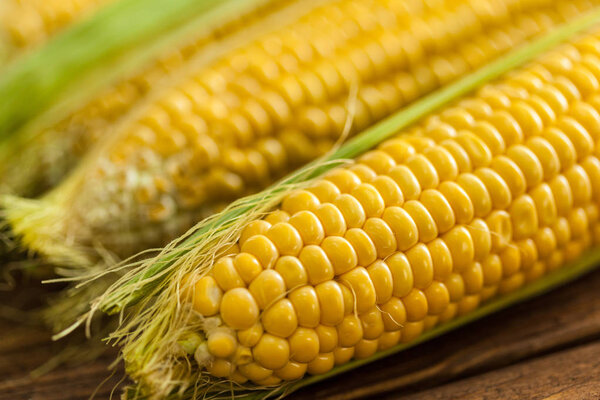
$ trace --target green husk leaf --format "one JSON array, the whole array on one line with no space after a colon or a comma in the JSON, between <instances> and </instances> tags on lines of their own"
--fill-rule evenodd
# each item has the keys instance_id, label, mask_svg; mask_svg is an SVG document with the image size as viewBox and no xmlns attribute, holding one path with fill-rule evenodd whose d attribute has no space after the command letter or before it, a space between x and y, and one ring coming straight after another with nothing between
<instances>
[{"instance_id":1,"label":"green husk leaf","mask_svg":"<svg viewBox=\"0 0 600 400\"><path fill-rule=\"evenodd\" d=\"M16 133L21 134L57 119L82 101L88 98L114 78L134 69L189 33L189 29L209 29L213 26L241 15L268 2L263 0L120 0L101 9L90 18L75 24L56 36L38 50L22 57L4 68L0 77L0 98L4 99L0 104L0 143Z\"/></svg>"},{"instance_id":2,"label":"green husk leaf","mask_svg":"<svg viewBox=\"0 0 600 400\"><path fill-rule=\"evenodd\" d=\"M510 70L523 64L574 35L591 27L600 21L600 9L597 9L535 40L520 47L495 61L465 77L419 100L356 136L325 157L309 164L260 193L235 202L223 212L202 222L169 246L158 256L139 265L130 265L137 267L134 273L128 274L102 299L100 307L102 311L111 314L120 312L128 306L133 305L152 293L160 285L162 280L171 277L167 271L182 257L187 256L200 244L220 232L224 232L224 237L231 234L227 232L232 225L238 227L243 225L244 216L259 210L266 211L265 203L272 204L274 198L293 186L305 183L338 165L342 160L354 158L439 108Z\"/></svg>"}]
</instances>

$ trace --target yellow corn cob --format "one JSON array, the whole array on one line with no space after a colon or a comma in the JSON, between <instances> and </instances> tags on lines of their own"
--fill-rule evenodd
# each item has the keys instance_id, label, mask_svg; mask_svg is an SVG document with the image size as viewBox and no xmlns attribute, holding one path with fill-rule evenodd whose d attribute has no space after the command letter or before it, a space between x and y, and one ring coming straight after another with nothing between
<instances>
[{"instance_id":1,"label":"yellow corn cob","mask_svg":"<svg viewBox=\"0 0 600 400\"><path fill-rule=\"evenodd\" d=\"M201 29L194 37L188 38L175 49L170 49L145 66L134 75L121 80L107 88L57 123L37 131L23 139L17 138L0 147L0 192L29 197L35 196L56 185L107 132L150 94L153 88L163 86L188 64L190 60L202 53L211 42L224 38L268 13L275 12L291 2L282 0L268 6L268 11L262 6L247 15L241 15L237 18L207 32Z\"/></svg>"},{"instance_id":2,"label":"yellow corn cob","mask_svg":"<svg viewBox=\"0 0 600 400\"><path fill-rule=\"evenodd\" d=\"M600 34L594 33L565 45L498 82L484 87L474 96L429 117L411 131L387 141L358 158L353 165L336 168L303 190L292 191L283 198L280 208L246 226L228 255L217 259L208 273L200 277L187 276L181 292L201 318L206 342L197 348L194 356L199 366L214 376L266 386L323 373L354 358L361 359L402 342L412 341L426 330L476 309L481 302L513 291L574 260L593 244L600 244Z\"/></svg>"},{"instance_id":3,"label":"yellow corn cob","mask_svg":"<svg viewBox=\"0 0 600 400\"><path fill-rule=\"evenodd\" d=\"M26 219L6 208L7 219L24 244L59 263L87 263L89 254L77 253L77 246L90 247L99 245L121 256L161 244L184 231L198 218L212 213L230 200L263 188L278 177L329 149L339 137L349 113L345 106L353 85L359 88L353 120L355 130L362 129L414 99L463 74L537 33L591 7L593 2L497 1L465 0L431 2L390 0L383 2L351 0L330 2L310 12L297 21L229 54L170 89L142 112L140 117L119 132L98 156L39 204L44 217L34 218L30 208L23 209ZM65 239L76 246L65 248Z\"/></svg>"},{"instance_id":4,"label":"yellow corn cob","mask_svg":"<svg viewBox=\"0 0 600 400\"><path fill-rule=\"evenodd\" d=\"M70 24L92 13L97 9L113 0L4 0L0 7L0 61L11 58L20 53L40 44Z\"/></svg>"}]
</instances>

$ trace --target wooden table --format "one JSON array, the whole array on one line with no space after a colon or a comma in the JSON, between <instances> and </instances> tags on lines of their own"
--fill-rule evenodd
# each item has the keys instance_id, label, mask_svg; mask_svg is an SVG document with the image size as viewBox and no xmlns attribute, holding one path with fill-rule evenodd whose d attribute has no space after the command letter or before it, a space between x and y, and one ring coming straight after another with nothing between
<instances>
[{"instance_id":1,"label":"wooden table","mask_svg":"<svg viewBox=\"0 0 600 400\"><path fill-rule=\"evenodd\" d=\"M298 400L318 398L341 400L367 398L423 400L452 399L582 399L600 399L600 271L596 271L572 284L494 315L407 351L302 390L289 397ZM0 400L85 400L96 390L95 399L109 399L112 388L123 379L122 368L111 375L106 368L114 358L116 352L110 351L95 361L73 366L64 366L35 379L28 373L58 351L63 345L49 341L49 334L39 327L13 321L18 314L0 320ZM27 289L0 293L0 305L30 308L44 291L33 286ZM118 390L112 398L119 399ZM8 312L4 306L3 315Z\"/></svg>"}]
</instances>

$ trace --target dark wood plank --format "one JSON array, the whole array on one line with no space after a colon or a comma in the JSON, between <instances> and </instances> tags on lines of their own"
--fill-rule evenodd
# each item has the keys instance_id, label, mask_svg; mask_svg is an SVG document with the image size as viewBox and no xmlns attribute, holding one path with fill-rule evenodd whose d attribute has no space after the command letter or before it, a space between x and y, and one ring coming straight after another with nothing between
<instances>
[{"instance_id":1,"label":"dark wood plank","mask_svg":"<svg viewBox=\"0 0 600 400\"><path fill-rule=\"evenodd\" d=\"M590 344L555 353L533 360L516 364L508 367L425 391L406 397L402 397L403 400L435 400L458 399L469 400L492 399L512 399L579 400L600 399L600 340ZM395 399L401 397L397 394L384 397L388 399Z\"/></svg>"},{"instance_id":2,"label":"dark wood plank","mask_svg":"<svg viewBox=\"0 0 600 400\"><path fill-rule=\"evenodd\" d=\"M479 374L509 365L518 366L520 362L529 360L568 348L588 343L597 344L600 336L600 270L570 285L492 316L410 350L305 389L291 396L296 399L320 398L347 399L391 394L395 397L420 392L444 383L472 376L475 380ZM93 362L72 366L64 366L41 377L33 378L27 373L61 350L62 344L50 343L48 333L41 328L0 318L0 400L48 399L85 400L110 374L107 368L115 354L108 354ZM7 305L16 304L22 307L32 307L31 296L43 294L43 290L28 288L27 293L20 291L12 293L0 292L0 304ZM95 399L108 399L112 388L123 376L122 369L97 391ZM587 390L596 390L600 384L588 379ZM575 390L565 383L555 390ZM485 394L490 399L500 399L505 397L494 396ZM561 364L554 366L560 374ZM438 390L449 390L444 385Z\"/></svg>"}]
</instances>

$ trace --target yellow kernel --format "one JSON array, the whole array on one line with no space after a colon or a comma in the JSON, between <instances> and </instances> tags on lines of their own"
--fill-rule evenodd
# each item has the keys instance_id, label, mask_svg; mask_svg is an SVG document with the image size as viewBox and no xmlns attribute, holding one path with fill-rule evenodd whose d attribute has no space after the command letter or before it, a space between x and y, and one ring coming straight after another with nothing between
<instances>
[{"instance_id":1,"label":"yellow kernel","mask_svg":"<svg viewBox=\"0 0 600 400\"><path fill-rule=\"evenodd\" d=\"M245 283L240 276L237 271L234 265L233 259L230 257L222 257L214 264L212 272L215 279L221 288L225 291L238 287L245 287Z\"/></svg>"},{"instance_id":2,"label":"yellow kernel","mask_svg":"<svg viewBox=\"0 0 600 400\"><path fill-rule=\"evenodd\" d=\"M462 273L465 290L465 294L476 294L482 289L483 285L483 272L481 264L477 262L474 262L468 267Z\"/></svg>"},{"instance_id":3,"label":"yellow kernel","mask_svg":"<svg viewBox=\"0 0 600 400\"><path fill-rule=\"evenodd\" d=\"M319 206L314 212L320 221L324 229L325 235L330 236L339 236L344 235L346 228L346 223L343 215L338 208L334 205L330 203L324 203Z\"/></svg>"},{"instance_id":4,"label":"yellow kernel","mask_svg":"<svg viewBox=\"0 0 600 400\"><path fill-rule=\"evenodd\" d=\"M319 353L325 353L333 351L338 345L338 337L337 330L335 327L320 325L315 328L315 332L316 332L319 338Z\"/></svg>"},{"instance_id":5,"label":"yellow kernel","mask_svg":"<svg viewBox=\"0 0 600 400\"><path fill-rule=\"evenodd\" d=\"M474 219L470 224L466 226L470 234L473 241L474 249L474 258L476 261L480 261L487 257L491 251L492 247L492 239L490 231L488 225L483 220L479 219Z\"/></svg>"},{"instance_id":6,"label":"yellow kernel","mask_svg":"<svg viewBox=\"0 0 600 400\"><path fill-rule=\"evenodd\" d=\"M345 223L348 228L357 228L362 227L365 221L366 217L365 212L361 204L352 196L348 194L342 194L333 203L339 210L344 217Z\"/></svg>"},{"instance_id":7,"label":"yellow kernel","mask_svg":"<svg viewBox=\"0 0 600 400\"><path fill-rule=\"evenodd\" d=\"M450 295L448 290L444 284L435 280L424 292L425 297L427 298L428 308L428 313L431 315L437 315L441 313L445 310L448 305L450 301Z\"/></svg>"},{"instance_id":8,"label":"yellow kernel","mask_svg":"<svg viewBox=\"0 0 600 400\"><path fill-rule=\"evenodd\" d=\"M525 282L525 275L522 273L516 273L511 276L505 279L499 284L498 289L498 294L504 294L512 292L516 290L522 286Z\"/></svg>"},{"instance_id":9,"label":"yellow kernel","mask_svg":"<svg viewBox=\"0 0 600 400\"><path fill-rule=\"evenodd\" d=\"M393 296L394 283L392 274L385 262L378 260L367 268L368 273L375 289L376 293L377 304L382 304L388 301Z\"/></svg>"},{"instance_id":10,"label":"yellow kernel","mask_svg":"<svg viewBox=\"0 0 600 400\"><path fill-rule=\"evenodd\" d=\"M224 322L230 327L237 330L246 329L251 327L257 322L258 318L259 308L255 299L247 289L243 288L235 288L226 292L223 296L220 307L220 315Z\"/></svg>"},{"instance_id":11,"label":"yellow kernel","mask_svg":"<svg viewBox=\"0 0 600 400\"><path fill-rule=\"evenodd\" d=\"M364 312L372 308L376 303L376 293L375 288L366 269L362 267L358 267L340 276L340 282L349 287L354 296L356 303L356 308L358 313Z\"/></svg>"},{"instance_id":12,"label":"yellow kernel","mask_svg":"<svg viewBox=\"0 0 600 400\"><path fill-rule=\"evenodd\" d=\"M405 164L413 173L419 183L420 188L424 190L437 187L439 183L439 178L436 170L432 163L422 154L415 154L406 161Z\"/></svg>"},{"instance_id":13,"label":"yellow kernel","mask_svg":"<svg viewBox=\"0 0 600 400\"><path fill-rule=\"evenodd\" d=\"M336 347L333 352L335 361L335 365L342 365L346 363L352 359L354 355L354 347L346 347L348 348L340 347Z\"/></svg>"},{"instance_id":14,"label":"yellow kernel","mask_svg":"<svg viewBox=\"0 0 600 400\"><path fill-rule=\"evenodd\" d=\"M581 162L582 167L589 178L591 185L592 197L595 202L600 202L600 160L594 156L590 156Z\"/></svg>"},{"instance_id":15,"label":"yellow kernel","mask_svg":"<svg viewBox=\"0 0 600 400\"><path fill-rule=\"evenodd\" d=\"M503 273L503 269L502 262L499 256L495 254L489 256L481 263L481 267L483 276L483 285L490 286L499 283L502 278Z\"/></svg>"},{"instance_id":16,"label":"yellow kernel","mask_svg":"<svg viewBox=\"0 0 600 400\"><path fill-rule=\"evenodd\" d=\"M457 314L458 310L458 305L455 303L450 303L443 312L439 315L438 316L438 323L442 323L447 322L455 318Z\"/></svg>"},{"instance_id":17,"label":"yellow kernel","mask_svg":"<svg viewBox=\"0 0 600 400\"><path fill-rule=\"evenodd\" d=\"M426 148L423 154L431 164L432 164L436 171L440 182L451 180L454 180L458 176L459 170L456 162L450 153L442 147L438 146Z\"/></svg>"},{"instance_id":18,"label":"yellow kernel","mask_svg":"<svg viewBox=\"0 0 600 400\"><path fill-rule=\"evenodd\" d=\"M275 246L281 255L289 255L293 256L297 255L303 246L303 242L301 237L297 230L290 224L286 222L280 222L271 226L265 235Z\"/></svg>"},{"instance_id":19,"label":"yellow kernel","mask_svg":"<svg viewBox=\"0 0 600 400\"><path fill-rule=\"evenodd\" d=\"M371 183L379 193L384 201L384 205L387 207L394 206L401 206L404 202L404 197L402 192L399 187L393 179L387 176L377 176Z\"/></svg>"},{"instance_id":20,"label":"yellow kernel","mask_svg":"<svg viewBox=\"0 0 600 400\"><path fill-rule=\"evenodd\" d=\"M396 164L393 158L384 151L380 150L373 150L366 153L358 158L358 162L365 165L369 166L375 173L380 174L385 174L391 170Z\"/></svg>"},{"instance_id":21,"label":"yellow kernel","mask_svg":"<svg viewBox=\"0 0 600 400\"><path fill-rule=\"evenodd\" d=\"M322 203L331 202L337 198L341 193L337 186L332 182L328 180L323 179L318 181L311 186L307 190L314 194Z\"/></svg>"},{"instance_id":22,"label":"yellow kernel","mask_svg":"<svg viewBox=\"0 0 600 400\"><path fill-rule=\"evenodd\" d=\"M265 221L270 223L270 224L274 225L278 223L284 223L288 221L290 217L290 216L287 212L280 210L275 210L267 215L264 219Z\"/></svg>"},{"instance_id":23,"label":"yellow kernel","mask_svg":"<svg viewBox=\"0 0 600 400\"><path fill-rule=\"evenodd\" d=\"M407 166L403 165L399 165L391 169L388 176L396 182L404 196L404 200L414 200L418 198L420 194L421 190L420 184L416 177L413 173Z\"/></svg>"},{"instance_id":24,"label":"yellow kernel","mask_svg":"<svg viewBox=\"0 0 600 400\"><path fill-rule=\"evenodd\" d=\"M542 182L543 178L543 169L541 163L533 152L523 145L516 145L509 148L506 154L517 165L524 175L528 187L530 188L535 186Z\"/></svg>"},{"instance_id":25,"label":"yellow kernel","mask_svg":"<svg viewBox=\"0 0 600 400\"><path fill-rule=\"evenodd\" d=\"M269 222L262 220L257 220L249 223L245 226L241 233L239 241L241 247L246 241L248 239L257 235L264 235L271 226Z\"/></svg>"},{"instance_id":26,"label":"yellow kernel","mask_svg":"<svg viewBox=\"0 0 600 400\"><path fill-rule=\"evenodd\" d=\"M467 194L473 206L474 214L477 217L484 217L492 210L492 200L484 184L476 175L468 173L460 174L456 182Z\"/></svg>"},{"instance_id":27,"label":"yellow kernel","mask_svg":"<svg viewBox=\"0 0 600 400\"><path fill-rule=\"evenodd\" d=\"M385 258L395 252L397 245L394 233L388 224L383 219L377 218L370 218L364 223L363 229L370 238L374 244L379 258Z\"/></svg>"},{"instance_id":28,"label":"yellow kernel","mask_svg":"<svg viewBox=\"0 0 600 400\"><path fill-rule=\"evenodd\" d=\"M315 289L319 300L321 316L320 320L321 324L325 325L334 326L341 322L344 316L344 301L343 294L337 282L331 281L327 281L317 285Z\"/></svg>"},{"instance_id":29,"label":"yellow kernel","mask_svg":"<svg viewBox=\"0 0 600 400\"><path fill-rule=\"evenodd\" d=\"M220 358L211 360L207 368L208 372L213 376L217 377L224 378L228 377L234 372L235 368L230 361Z\"/></svg>"},{"instance_id":30,"label":"yellow kernel","mask_svg":"<svg viewBox=\"0 0 600 400\"><path fill-rule=\"evenodd\" d=\"M377 250L373 242L365 232L363 229L354 228L347 231L344 237L352 246L356 254L359 266L366 266L374 262L377 257Z\"/></svg>"},{"instance_id":31,"label":"yellow kernel","mask_svg":"<svg viewBox=\"0 0 600 400\"><path fill-rule=\"evenodd\" d=\"M475 171L475 174L485 186L491 198L493 209L504 209L508 207L512 200L512 195L509 187L499 174L489 168L481 168Z\"/></svg>"},{"instance_id":32,"label":"yellow kernel","mask_svg":"<svg viewBox=\"0 0 600 400\"><path fill-rule=\"evenodd\" d=\"M455 225L455 217L451 206L442 193L436 190L429 189L422 192L420 197L420 201L427 210L436 224L437 230L440 233L444 233L450 229Z\"/></svg>"},{"instance_id":33,"label":"yellow kernel","mask_svg":"<svg viewBox=\"0 0 600 400\"><path fill-rule=\"evenodd\" d=\"M297 190L285 196L282 202L281 207L282 210L292 215L300 211L306 211L304 210L313 211L318 207L320 203L318 199L315 195L310 192L306 190Z\"/></svg>"},{"instance_id":34,"label":"yellow kernel","mask_svg":"<svg viewBox=\"0 0 600 400\"><path fill-rule=\"evenodd\" d=\"M363 330L363 338L369 340L375 339L379 337L384 331L383 319L381 313L377 307L370 308L370 310L359 315Z\"/></svg>"},{"instance_id":35,"label":"yellow kernel","mask_svg":"<svg viewBox=\"0 0 600 400\"><path fill-rule=\"evenodd\" d=\"M451 153L458 167L460 173L470 172L472 170L472 166L471 161L468 154L462 146L452 139L447 139L439 144L450 153Z\"/></svg>"},{"instance_id":36,"label":"yellow kernel","mask_svg":"<svg viewBox=\"0 0 600 400\"><path fill-rule=\"evenodd\" d=\"M545 227L538 230L533 238L539 257L543 259L549 257L556 248L557 246L556 238L552 229Z\"/></svg>"},{"instance_id":37,"label":"yellow kernel","mask_svg":"<svg viewBox=\"0 0 600 400\"><path fill-rule=\"evenodd\" d=\"M253 357L262 367L272 370L282 368L289 362L290 356L290 348L287 340L276 336L265 333L253 349Z\"/></svg>"},{"instance_id":38,"label":"yellow kernel","mask_svg":"<svg viewBox=\"0 0 600 400\"><path fill-rule=\"evenodd\" d=\"M538 222L540 226L548 226L553 224L557 217L557 210L552 191L549 185L545 183L543 183L530 191L529 193L535 204L538 217Z\"/></svg>"},{"instance_id":39,"label":"yellow kernel","mask_svg":"<svg viewBox=\"0 0 600 400\"><path fill-rule=\"evenodd\" d=\"M324 176L324 179L330 181L336 185L339 190L343 193L349 193L361 183L360 179L356 175L350 171L346 169L340 168L336 168Z\"/></svg>"},{"instance_id":40,"label":"yellow kernel","mask_svg":"<svg viewBox=\"0 0 600 400\"><path fill-rule=\"evenodd\" d=\"M347 314L344 318L342 322L337 326L339 342L338 346L346 347L350 347L355 345L359 341L363 338L363 329L362 324L359 318L352 314Z\"/></svg>"},{"instance_id":41,"label":"yellow kernel","mask_svg":"<svg viewBox=\"0 0 600 400\"><path fill-rule=\"evenodd\" d=\"M402 301L405 307L407 316L407 320L412 322L422 320L427 314L428 310L428 306L427 299L424 293L417 289L412 289L409 294L402 298Z\"/></svg>"},{"instance_id":42,"label":"yellow kernel","mask_svg":"<svg viewBox=\"0 0 600 400\"><path fill-rule=\"evenodd\" d=\"M257 344L263 333L263 327L259 322L249 328L237 331L237 336L239 343L243 346L248 347L252 347Z\"/></svg>"},{"instance_id":43,"label":"yellow kernel","mask_svg":"<svg viewBox=\"0 0 600 400\"><path fill-rule=\"evenodd\" d=\"M457 303L458 307L458 315L464 315L469 313L476 309L479 305L480 301L480 296L478 294L466 296L461 300Z\"/></svg>"},{"instance_id":44,"label":"yellow kernel","mask_svg":"<svg viewBox=\"0 0 600 400\"><path fill-rule=\"evenodd\" d=\"M464 297L465 291L465 287L463 279L461 275L454 272L444 283L449 293L450 297L450 301L454 302L458 302Z\"/></svg>"},{"instance_id":45,"label":"yellow kernel","mask_svg":"<svg viewBox=\"0 0 600 400\"><path fill-rule=\"evenodd\" d=\"M265 235L256 235L251 237L250 237L242 244L241 249L242 252L249 253L256 257L256 258L260 263L263 268L267 269L272 268L279 255L276 247Z\"/></svg>"},{"instance_id":46,"label":"yellow kernel","mask_svg":"<svg viewBox=\"0 0 600 400\"><path fill-rule=\"evenodd\" d=\"M558 155L550 143L542 137L537 136L531 138L527 141L526 145L535 155L542 165L544 180L547 181L555 177L559 173L561 165Z\"/></svg>"},{"instance_id":47,"label":"yellow kernel","mask_svg":"<svg viewBox=\"0 0 600 400\"><path fill-rule=\"evenodd\" d=\"M393 331L391 332L384 332L378 339L378 351L381 351L389 349L397 345L400 340L401 336L401 331Z\"/></svg>"},{"instance_id":48,"label":"yellow kernel","mask_svg":"<svg viewBox=\"0 0 600 400\"><path fill-rule=\"evenodd\" d=\"M249 287L249 291L255 299L260 309L264 310L271 304L285 295L286 289L285 282L280 274L274 270L264 270L253 280Z\"/></svg>"},{"instance_id":49,"label":"yellow kernel","mask_svg":"<svg viewBox=\"0 0 600 400\"><path fill-rule=\"evenodd\" d=\"M364 359L369 357L373 355L377 351L378 345L378 340L370 340L362 339L354 348L354 358L359 359Z\"/></svg>"},{"instance_id":50,"label":"yellow kernel","mask_svg":"<svg viewBox=\"0 0 600 400\"><path fill-rule=\"evenodd\" d=\"M406 323L402 330L401 338L401 342L405 343L413 340L420 336L424 329L424 323L421 319L421 321L409 322Z\"/></svg>"},{"instance_id":51,"label":"yellow kernel","mask_svg":"<svg viewBox=\"0 0 600 400\"><path fill-rule=\"evenodd\" d=\"M416 244L419 239L419 233L418 228L415 222L407 211L400 207L388 207L384 212L382 216L383 221L387 224L395 236L397 248L402 251L406 250Z\"/></svg>"},{"instance_id":52,"label":"yellow kernel","mask_svg":"<svg viewBox=\"0 0 600 400\"><path fill-rule=\"evenodd\" d=\"M573 206L581 206L587 203L591 200L592 192L591 183L589 178L584 169L579 165L575 165L565 171L564 175L569 183L573 199Z\"/></svg>"},{"instance_id":53,"label":"yellow kernel","mask_svg":"<svg viewBox=\"0 0 600 400\"><path fill-rule=\"evenodd\" d=\"M549 182L550 188L552 191L558 215L563 216L568 215L573 207L573 195L569 183L568 179L563 175L557 175L553 180Z\"/></svg>"},{"instance_id":54,"label":"yellow kernel","mask_svg":"<svg viewBox=\"0 0 600 400\"><path fill-rule=\"evenodd\" d=\"M350 270L356 266L358 261L357 254L349 241L339 236L331 236L324 239L321 245L321 247L327 256L333 268L335 275L340 275Z\"/></svg>"},{"instance_id":55,"label":"yellow kernel","mask_svg":"<svg viewBox=\"0 0 600 400\"><path fill-rule=\"evenodd\" d=\"M299 259L292 256L283 256L278 259L274 268L282 277L288 290L307 284L308 280L307 272Z\"/></svg>"},{"instance_id":56,"label":"yellow kernel","mask_svg":"<svg viewBox=\"0 0 600 400\"><path fill-rule=\"evenodd\" d=\"M514 117L517 122L522 129L524 136L529 137L540 134L543 128L544 124L543 120L533 107L525 102L517 100L511 103L509 110L510 114Z\"/></svg>"},{"instance_id":57,"label":"yellow kernel","mask_svg":"<svg viewBox=\"0 0 600 400\"><path fill-rule=\"evenodd\" d=\"M509 158L503 155L495 157L489 167L494 170L499 175L500 175L511 191L512 197L515 198L525 193L527 185L526 177L525 176L517 164Z\"/></svg>"},{"instance_id":58,"label":"yellow kernel","mask_svg":"<svg viewBox=\"0 0 600 400\"><path fill-rule=\"evenodd\" d=\"M417 226L419 234L419 241L426 243L436 238L438 234L437 226L434 220L423 204L421 202L414 200L410 200L405 203L403 208L406 211Z\"/></svg>"},{"instance_id":59,"label":"yellow kernel","mask_svg":"<svg viewBox=\"0 0 600 400\"><path fill-rule=\"evenodd\" d=\"M544 131L543 136L553 147L560 161L561 170L565 170L571 167L576 162L576 151L573 145L564 133L555 127L550 127Z\"/></svg>"},{"instance_id":60,"label":"yellow kernel","mask_svg":"<svg viewBox=\"0 0 600 400\"><path fill-rule=\"evenodd\" d=\"M381 310L384 327L386 331L393 331L401 329L407 318L407 314L406 309L403 302L399 298L393 297L390 300L381 306Z\"/></svg>"},{"instance_id":61,"label":"yellow kernel","mask_svg":"<svg viewBox=\"0 0 600 400\"><path fill-rule=\"evenodd\" d=\"M396 297L403 297L409 294L413 287L414 281L412 269L408 259L403 253L397 253L386 259L386 263L389 268L393 278L393 295Z\"/></svg>"},{"instance_id":62,"label":"yellow kernel","mask_svg":"<svg viewBox=\"0 0 600 400\"><path fill-rule=\"evenodd\" d=\"M367 218L372 217L379 217L383 213L385 206L383 199L375 187L370 184L366 183L362 183L351 192L351 194L361 205L364 211Z\"/></svg>"},{"instance_id":63,"label":"yellow kernel","mask_svg":"<svg viewBox=\"0 0 600 400\"><path fill-rule=\"evenodd\" d=\"M478 121L473 128L473 133L479 137L486 145L489 149L492 155L495 156L504 153L505 149L505 145L504 140L502 136L495 127L488 122L484 121Z\"/></svg>"},{"instance_id":64,"label":"yellow kernel","mask_svg":"<svg viewBox=\"0 0 600 400\"><path fill-rule=\"evenodd\" d=\"M449 249L452 257L452 261L454 270L460 272L469 265L474 259L475 251L472 238L467 228L463 226L457 226L442 236L442 238Z\"/></svg>"},{"instance_id":65,"label":"yellow kernel","mask_svg":"<svg viewBox=\"0 0 600 400\"><path fill-rule=\"evenodd\" d=\"M307 370L307 364L303 363L292 362L290 361L282 368L274 371L274 374L279 378L286 381L293 381L302 378L305 374Z\"/></svg>"},{"instance_id":66,"label":"yellow kernel","mask_svg":"<svg viewBox=\"0 0 600 400\"><path fill-rule=\"evenodd\" d=\"M308 280L313 286L331 279L335 276L334 268L326 253L320 246L314 245L308 245L303 248L299 255L299 258L308 276Z\"/></svg>"},{"instance_id":67,"label":"yellow kernel","mask_svg":"<svg viewBox=\"0 0 600 400\"><path fill-rule=\"evenodd\" d=\"M209 317L218 313L222 298L223 293L214 278L210 276L204 276L195 283L192 290L192 306L195 311L205 317Z\"/></svg>"},{"instance_id":68,"label":"yellow kernel","mask_svg":"<svg viewBox=\"0 0 600 400\"><path fill-rule=\"evenodd\" d=\"M570 233L572 239L577 239L583 236L587 233L589 226L587 216L584 209L581 208L577 208L572 210L568 217L569 227Z\"/></svg>"},{"instance_id":69,"label":"yellow kernel","mask_svg":"<svg viewBox=\"0 0 600 400\"><path fill-rule=\"evenodd\" d=\"M581 160L591 154L594 148L594 142L584 127L571 117L567 116L561 116L557 122L557 126L568 138L574 146L577 160Z\"/></svg>"},{"instance_id":70,"label":"yellow kernel","mask_svg":"<svg viewBox=\"0 0 600 400\"><path fill-rule=\"evenodd\" d=\"M238 367L238 371L246 377L254 382L257 382L266 379L272 375L272 370L263 367L255 362L239 366Z\"/></svg>"},{"instance_id":71,"label":"yellow kernel","mask_svg":"<svg viewBox=\"0 0 600 400\"><path fill-rule=\"evenodd\" d=\"M522 240L516 243L517 247L519 248L521 261L521 269L526 270L532 267L538 259L538 250L534 241L535 240L529 239Z\"/></svg>"},{"instance_id":72,"label":"yellow kernel","mask_svg":"<svg viewBox=\"0 0 600 400\"><path fill-rule=\"evenodd\" d=\"M492 155L489 149L486 145L479 137L472 133L467 131L460 131L454 140L466 151L474 168L484 167L490 164L492 157Z\"/></svg>"},{"instance_id":73,"label":"yellow kernel","mask_svg":"<svg viewBox=\"0 0 600 400\"><path fill-rule=\"evenodd\" d=\"M457 184L453 182L443 182L438 189L450 205L455 217L456 223L467 223L472 220L474 213L473 203L465 191Z\"/></svg>"},{"instance_id":74,"label":"yellow kernel","mask_svg":"<svg viewBox=\"0 0 600 400\"><path fill-rule=\"evenodd\" d=\"M287 299L281 299L264 311L262 315L262 323L265 330L271 334L282 337L288 337L295 331L298 325L298 321L294 307L291 301Z\"/></svg>"},{"instance_id":75,"label":"yellow kernel","mask_svg":"<svg viewBox=\"0 0 600 400\"><path fill-rule=\"evenodd\" d=\"M507 246L499 255L501 260L503 271L503 278L508 277L518 272L521 268L521 255L520 251L517 247L513 246Z\"/></svg>"},{"instance_id":76,"label":"yellow kernel","mask_svg":"<svg viewBox=\"0 0 600 400\"><path fill-rule=\"evenodd\" d=\"M347 169L357 175L361 182L370 182L376 178L377 174L371 168L366 165L362 164L354 164Z\"/></svg>"},{"instance_id":77,"label":"yellow kernel","mask_svg":"<svg viewBox=\"0 0 600 400\"><path fill-rule=\"evenodd\" d=\"M501 134L507 147L523 141L523 133L521 128L513 116L507 111L503 110L493 111L493 115L488 118L488 122L495 126L500 134Z\"/></svg>"},{"instance_id":78,"label":"yellow kernel","mask_svg":"<svg viewBox=\"0 0 600 400\"><path fill-rule=\"evenodd\" d=\"M207 343L209 352L216 357L225 358L229 357L235 353L237 346L237 341L232 331L228 329L218 329L211 332L208 335Z\"/></svg>"},{"instance_id":79,"label":"yellow kernel","mask_svg":"<svg viewBox=\"0 0 600 400\"><path fill-rule=\"evenodd\" d=\"M306 363L312 361L319 353L319 335L312 329L302 328L298 328L288 339L290 350L290 356L293 361L300 363Z\"/></svg>"},{"instance_id":80,"label":"yellow kernel","mask_svg":"<svg viewBox=\"0 0 600 400\"><path fill-rule=\"evenodd\" d=\"M432 241L427 244L428 250L431 257L433 269L433 278L437 280L443 281L449 276L453 269L452 260L452 256L448 247L442 239L439 238Z\"/></svg>"},{"instance_id":81,"label":"yellow kernel","mask_svg":"<svg viewBox=\"0 0 600 400\"><path fill-rule=\"evenodd\" d=\"M258 260L252 254L246 253L239 253L233 258L233 263L238 274L245 283L247 284L251 283L253 279L257 277L263 270Z\"/></svg>"},{"instance_id":82,"label":"yellow kernel","mask_svg":"<svg viewBox=\"0 0 600 400\"><path fill-rule=\"evenodd\" d=\"M316 358L307 364L307 372L312 375L317 375L324 374L334 368L335 362L334 356L332 352L327 353L323 353L319 354Z\"/></svg>"},{"instance_id":83,"label":"yellow kernel","mask_svg":"<svg viewBox=\"0 0 600 400\"><path fill-rule=\"evenodd\" d=\"M513 235L514 240L520 240L528 237L534 234L538 228L538 217L534 201L529 195L522 195L513 202L509 209L511 220Z\"/></svg>"}]
</instances>

